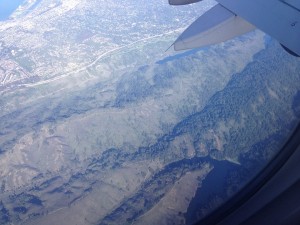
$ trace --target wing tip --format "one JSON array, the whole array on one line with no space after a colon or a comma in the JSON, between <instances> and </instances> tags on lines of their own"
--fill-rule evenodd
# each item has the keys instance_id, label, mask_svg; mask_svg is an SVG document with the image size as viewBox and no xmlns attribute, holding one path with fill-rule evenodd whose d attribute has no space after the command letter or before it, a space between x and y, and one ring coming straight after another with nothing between
<instances>
[{"instance_id":1,"label":"wing tip","mask_svg":"<svg viewBox=\"0 0 300 225\"><path fill-rule=\"evenodd\" d=\"M175 49L174 43L175 45L175 42L171 44L165 51L166 52L174 46L174 47L174 51Z\"/></svg>"}]
</instances>

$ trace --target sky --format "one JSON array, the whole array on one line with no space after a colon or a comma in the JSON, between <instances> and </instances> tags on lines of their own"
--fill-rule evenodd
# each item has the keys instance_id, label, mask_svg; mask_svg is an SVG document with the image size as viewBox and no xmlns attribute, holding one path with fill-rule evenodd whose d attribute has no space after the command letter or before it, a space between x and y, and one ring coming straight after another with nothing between
<instances>
[{"instance_id":1,"label":"sky","mask_svg":"<svg viewBox=\"0 0 300 225\"><path fill-rule=\"evenodd\" d=\"M0 20L4 20L8 19L8 18L18 7L24 0L0 0Z\"/></svg>"}]
</instances>

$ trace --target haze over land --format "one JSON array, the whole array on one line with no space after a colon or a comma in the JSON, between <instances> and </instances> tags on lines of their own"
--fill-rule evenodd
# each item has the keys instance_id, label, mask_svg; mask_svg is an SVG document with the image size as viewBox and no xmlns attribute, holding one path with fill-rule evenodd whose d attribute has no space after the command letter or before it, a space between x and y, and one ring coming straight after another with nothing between
<instances>
[{"instance_id":1,"label":"haze over land","mask_svg":"<svg viewBox=\"0 0 300 225\"><path fill-rule=\"evenodd\" d=\"M215 2L209 1L186 7L169 7L166 1L115 1L111 2L95 0L44 0L25 2L8 20L0 22L0 153L0 224L146 224L161 223L191 224L228 198L246 183L277 151L299 119L300 60L289 55L273 40L260 31L256 31L230 41L206 48L182 52L165 51L183 29Z\"/></svg>"}]
</instances>

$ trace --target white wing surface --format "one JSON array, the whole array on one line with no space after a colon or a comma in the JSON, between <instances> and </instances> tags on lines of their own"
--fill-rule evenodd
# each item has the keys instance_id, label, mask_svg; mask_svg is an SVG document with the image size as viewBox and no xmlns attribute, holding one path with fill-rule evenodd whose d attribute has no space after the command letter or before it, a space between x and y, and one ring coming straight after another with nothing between
<instances>
[{"instance_id":1,"label":"white wing surface","mask_svg":"<svg viewBox=\"0 0 300 225\"><path fill-rule=\"evenodd\" d=\"M216 0L219 4L211 9L194 22L175 42L174 45L175 50L180 50L204 46L224 41L252 30L255 26L279 41L289 52L300 56L300 0ZM189 0L169 0L175 2L189 2Z\"/></svg>"},{"instance_id":2,"label":"white wing surface","mask_svg":"<svg viewBox=\"0 0 300 225\"><path fill-rule=\"evenodd\" d=\"M219 4L211 9L205 13L199 18L183 32L175 42L174 47L175 50L181 50L188 49L205 46L218 43L232 38L248 32L256 28L249 23L225 8Z\"/></svg>"},{"instance_id":3,"label":"white wing surface","mask_svg":"<svg viewBox=\"0 0 300 225\"><path fill-rule=\"evenodd\" d=\"M300 0L216 0L221 4L241 17L253 24L260 29L276 39L282 44L289 49L294 52L298 55L300 55Z\"/></svg>"}]
</instances>

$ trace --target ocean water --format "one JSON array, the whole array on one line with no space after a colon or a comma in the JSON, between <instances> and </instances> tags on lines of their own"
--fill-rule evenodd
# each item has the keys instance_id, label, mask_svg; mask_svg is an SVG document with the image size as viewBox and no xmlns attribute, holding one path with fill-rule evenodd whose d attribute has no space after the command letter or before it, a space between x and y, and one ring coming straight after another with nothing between
<instances>
[{"instance_id":1,"label":"ocean water","mask_svg":"<svg viewBox=\"0 0 300 225\"><path fill-rule=\"evenodd\" d=\"M25 1L23 0L0 0L0 21L2 21L7 20L12 13Z\"/></svg>"}]
</instances>

